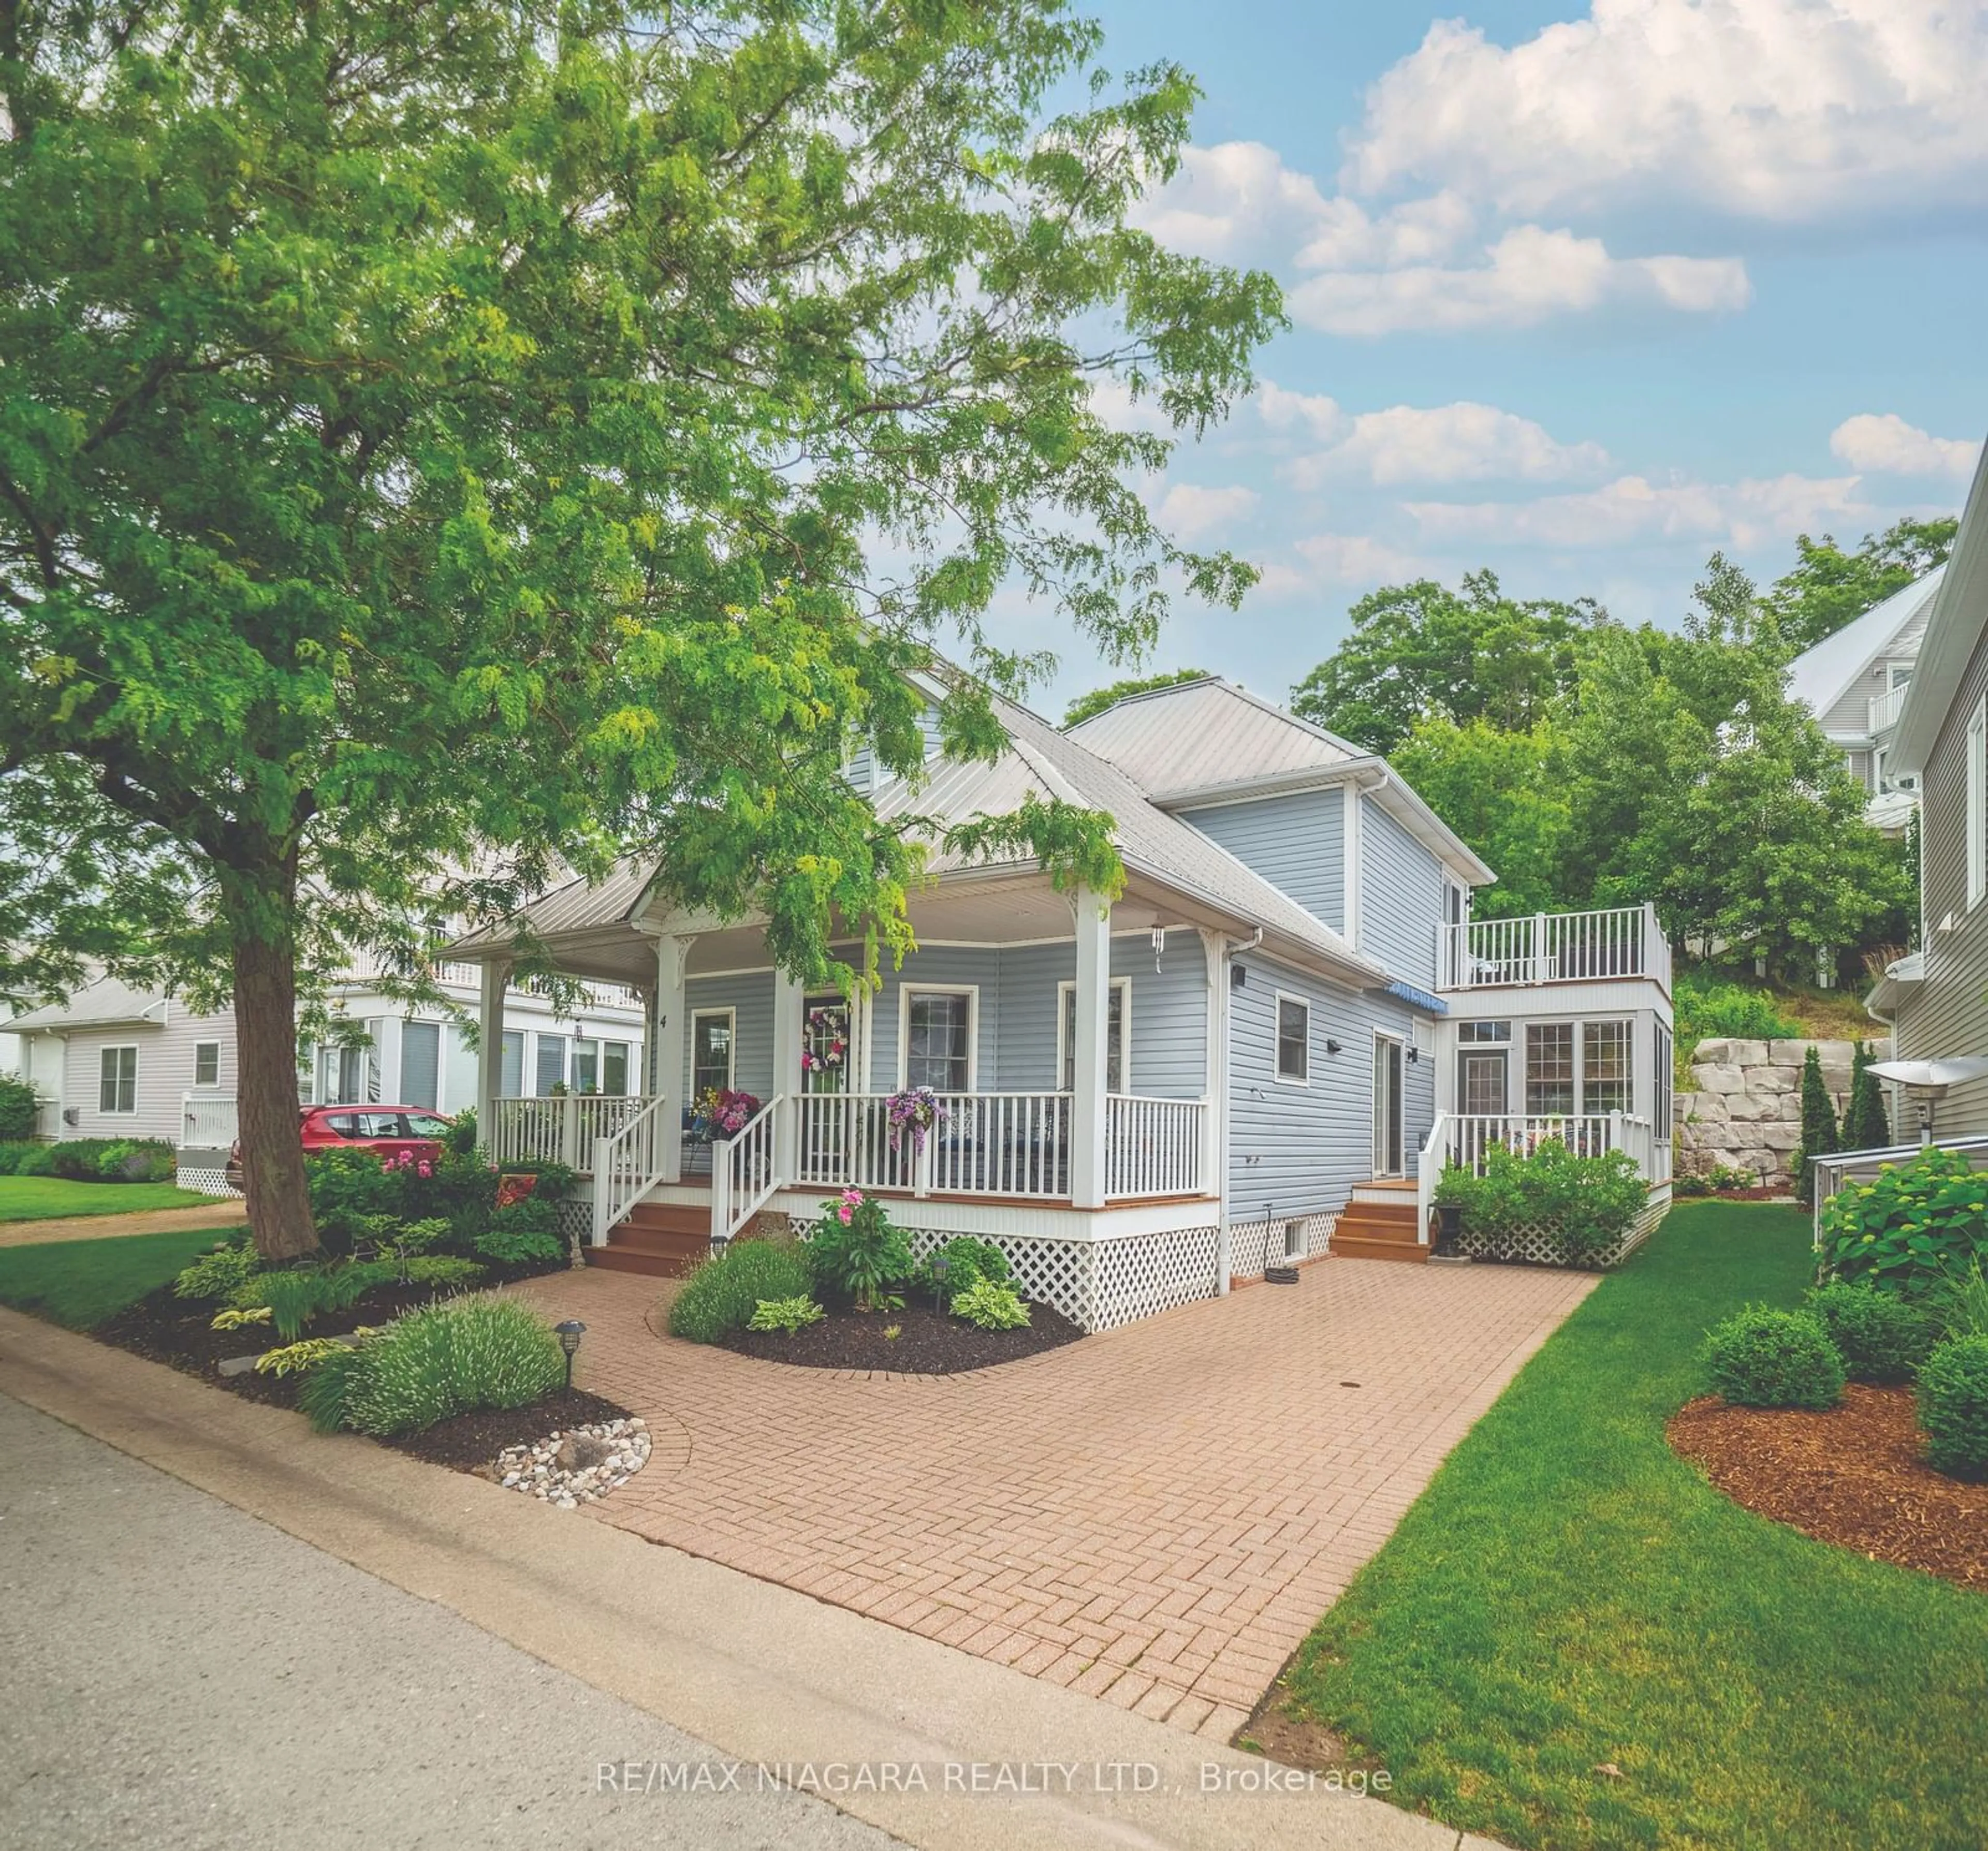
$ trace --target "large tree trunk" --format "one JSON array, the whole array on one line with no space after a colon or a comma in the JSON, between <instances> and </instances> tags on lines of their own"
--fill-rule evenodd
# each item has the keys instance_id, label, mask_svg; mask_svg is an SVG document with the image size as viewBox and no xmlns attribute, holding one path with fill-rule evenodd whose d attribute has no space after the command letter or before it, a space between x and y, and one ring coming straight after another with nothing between
<instances>
[{"instance_id":1,"label":"large tree trunk","mask_svg":"<svg viewBox=\"0 0 1988 1851\"><path fill-rule=\"evenodd\" d=\"M234 1007L237 1046L238 1130L248 1218L258 1251L268 1261L288 1260L317 1250L319 1243L309 1203L299 1133L295 961L296 868L293 860L276 869L228 877L226 908L233 936Z\"/></svg>"}]
</instances>

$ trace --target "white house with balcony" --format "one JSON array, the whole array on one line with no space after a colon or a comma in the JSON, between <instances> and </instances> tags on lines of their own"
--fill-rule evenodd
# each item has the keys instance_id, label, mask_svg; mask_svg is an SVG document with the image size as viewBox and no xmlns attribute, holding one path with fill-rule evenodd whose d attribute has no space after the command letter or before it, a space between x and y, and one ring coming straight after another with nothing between
<instances>
[{"instance_id":1,"label":"white house with balcony","mask_svg":"<svg viewBox=\"0 0 1988 1851\"><path fill-rule=\"evenodd\" d=\"M1469 894L1493 873L1382 761L1215 677L1124 701L1066 735L1019 708L1001 707L1010 744L993 764L928 761L922 780L874 790L879 811L958 818L1010 809L1030 790L1110 813L1127 880L1118 897L1059 891L1033 863L970 864L938 856L909 907L918 947L872 992L809 994L773 965L759 920L694 917L672 907L639 863L553 891L527 910L528 937L561 971L640 992L650 1025L644 1091L625 1099L528 1096L483 1045L481 1109L499 1162L560 1156L581 1171L590 1262L666 1274L769 1212L811 1220L826 1197L850 1184L882 1194L920 1251L962 1233L1000 1243L1026 1290L1092 1329L1121 1322L1326 1253L1415 1261L1428 1257L1428 1197L1444 1157L1477 1163L1487 1147L1564 1135L1584 1148L1631 1150L1659 1207L1669 1191L1669 951L1647 910L1473 923ZM448 954L482 966L482 1017L494 1024L506 1007L514 934L496 928L462 940ZM712 1089L752 1095L749 1120L731 1137L710 1138L691 1103ZM923 1088L936 1097L938 1120L922 1138L896 1122L893 1098Z\"/></svg>"},{"instance_id":2,"label":"white house with balcony","mask_svg":"<svg viewBox=\"0 0 1988 1851\"><path fill-rule=\"evenodd\" d=\"M1875 826L1894 836L1903 834L1919 803L1919 775L1893 761L1892 741L1935 600L1947 568L1935 568L1795 658L1789 670L1788 692L1810 708L1851 773L1870 794L1866 814Z\"/></svg>"}]
</instances>

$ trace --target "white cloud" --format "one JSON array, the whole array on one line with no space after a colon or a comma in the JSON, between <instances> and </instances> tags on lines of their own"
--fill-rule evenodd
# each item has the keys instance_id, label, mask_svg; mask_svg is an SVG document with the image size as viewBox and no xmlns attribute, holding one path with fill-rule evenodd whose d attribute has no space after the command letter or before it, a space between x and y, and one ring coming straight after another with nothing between
<instances>
[{"instance_id":1,"label":"white cloud","mask_svg":"<svg viewBox=\"0 0 1988 1851\"><path fill-rule=\"evenodd\" d=\"M1418 578L1425 573L1425 565L1415 556L1368 535L1327 534L1310 535L1297 542L1294 549L1317 577L1342 583L1378 583Z\"/></svg>"},{"instance_id":2,"label":"white cloud","mask_svg":"<svg viewBox=\"0 0 1988 1851\"><path fill-rule=\"evenodd\" d=\"M1155 518L1161 526L1183 544L1193 545L1221 533L1246 517L1259 501L1256 491L1242 486L1212 488L1178 482L1168 488L1155 511Z\"/></svg>"},{"instance_id":3,"label":"white cloud","mask_svg":"<svg viewBox=\"0 0 1988 1851\"><path fill-rule=\"evenodd\" d=\"M1314 278L1290 291L1286 304L1294 319L1330 334L1370 337L1408 330L1452 333L1483 328L1532 326L1557 315L1589 312L1609 306L1654 305L1691 312L1730 311L1744 307L1753 293L1744 264L1736 258L1617 258L1598 239L1530 225L1514 228L1487 249L1484 263L1460 268L1425 265L1392 269L1334 272Z\"/></svg>"},{"instance_id":4,"label":"white cloud","mask_svg":"<svg viewBox=\"0 0 1988 1851\"><path fill-rule=\"evenodd\" d=\"M1870 505L1858 498L1859 478L1818 478L1790 475L1723 485L1694 482L1654 483L1641 476L1623 476L1597 489L1517 502L1405 503L1427 540L1438 543L1466 542L1582 549L1625 546L1653 539L1690 539L1750 548L1868 516Z\"/></svg>"},{"instance_id":5,"label":"white cloud","mask_svg":"<svg viewBox=\"0 0 1988 1851\"><path fill-rule=\"evenodd\" d=\"M1293 458L1283 472L1296 487L1309 491L1334 480L1362 479L1381 487L1490 479L1547 481L1594 475L1608 464L1607 452L1595 443L1561 444L1534 421L1487 405L1464 400L1434 408L1401 405L1349 417L1331 399L1286 392L1267 382L1258 394L1260 414L1273 429L1300 429L1325 441L1327 448Z\"/></svg>"},{"instance_id":6,"label":"white cloud","mask_svg":"<svg viewBox=\"0 0 1988 1851\"><path fill-rule=\"evenodd\" d=\"M1894 414L1863 414L1846 419L1831 435L1831 452L1852 468L1865 471L1917 475L1967 475L1973 471L1980 447L1971 440L1935 437Z\"/></svg>"},{"instance_id":7,"label":"white cloud","mask_svg":"<svg viewBox=\"0 0 1988 1851\"><path fill-rule=\"evenodd\" d=\"M1174 427L1151 394L1135 400L1124 382L1108 375L1100 375L1092 380L1090 389L1090 410L1110 428L1121 432L1144 431L1169 432Z\"/></svg>"},{"instance_id":8,"label":"white cloud","mask_svg":"<svg viewBox=\"0 0 1988 1851\"><path fill-rule=\"evenodd\" d=\"M1437 21L1419 47L1374 83L1345 169L1347 190L1366 195L1411 184L1456 191L1513 215L1578 213L1637 202L1688 203L1719 212L1779 221L1838 221L1847 214L1952 205L1977 209L1988 172L1988 12L1969 0L1594 0L1589 18L1549 25L1508 49L1458 19Z\"/></svg>"},{"instance_id":9,"label":"white cloud","mask_svg":"<svg viewBox=\"0 0 1988 1851\"><path fill-rule=\"evenodd\" d=\"M1229 262L1270 261L1317 236L1334 211L1311 177L1287 167L1276 151L1258 142L1232 142L1207 147L1188 146L1172 179L1158 193L1148 195L1134 214L1134 221L1162 244L1185 253Z\"/></svg>"}]
</instances>

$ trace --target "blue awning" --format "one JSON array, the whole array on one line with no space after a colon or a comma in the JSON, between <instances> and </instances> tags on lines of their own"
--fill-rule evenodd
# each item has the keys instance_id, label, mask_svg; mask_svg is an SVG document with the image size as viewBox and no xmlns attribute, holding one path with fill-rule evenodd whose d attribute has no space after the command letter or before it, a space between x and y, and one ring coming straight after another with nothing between
<instances>
[{"instance_id":1,"label":"blue awning","mask_svg":"<svg viewBox=\"0 0 1988 1851\"><path fill-rule=\"evenodd\" d=\"M1448 1004L1436 995L1405 982L1397 981L1388 985L1383 993L1396 998L1417 1008L1435 1015L1443 1016L1449 1013Z\"/></svg>"}]
</instances>

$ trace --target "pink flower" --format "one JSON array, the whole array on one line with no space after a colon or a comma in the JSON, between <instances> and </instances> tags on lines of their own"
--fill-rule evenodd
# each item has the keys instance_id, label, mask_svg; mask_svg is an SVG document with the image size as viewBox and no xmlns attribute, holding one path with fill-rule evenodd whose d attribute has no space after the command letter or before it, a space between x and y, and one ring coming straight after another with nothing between
<instances>
[{"instance_id":1,"label":"pink flower","mask_svg":"<svg viewBox=\"0 0 1988 1851\"><path fill-rule=\"evenodd\" d=\"M852 1222L854 1210L846 1203L837 1210L838 1220L844 1224L847 1225Z\"/></svg>"}]
</instances>

